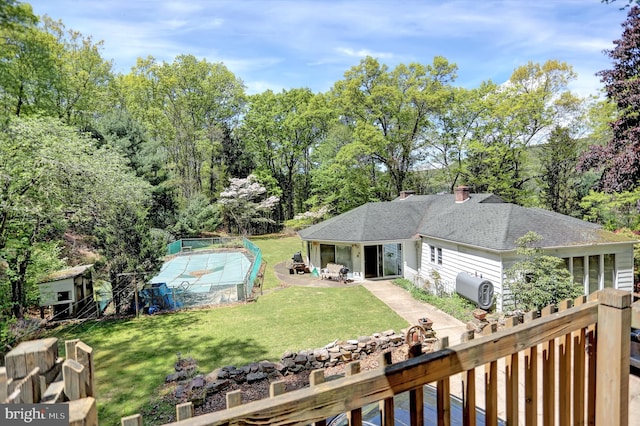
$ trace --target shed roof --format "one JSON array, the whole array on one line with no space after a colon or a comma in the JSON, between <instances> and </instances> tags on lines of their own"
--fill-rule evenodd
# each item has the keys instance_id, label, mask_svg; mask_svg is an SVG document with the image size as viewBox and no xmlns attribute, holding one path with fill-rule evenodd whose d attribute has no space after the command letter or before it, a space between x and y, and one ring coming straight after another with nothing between
<instances>
[{"instance_id":1,"label":"shed roof","mask_svg":"<svg viewBox=\"0 0 640 426\"><path fill-rule=\"evenodd\" d=\"M491 194L471 194L470 198L461 203L456 203L453 194L414 196L389 202L369 203L299 232L301 239L343 242L390 241L414 238L419 235L499 251L515 249L517 239L532 230L544 238L540 243L542 247L562 247L614 243L633 243L634 239L603 230L597 225L568 216L537 208L527 208L505 202L498 196Z\"/></svg>"},{"instance_id":2,"label":"shed roof","mask_svg":"<svg viewBox=\"0 0 640 426\"><path fill-rule=\"evenodd\" d=\"M83 274L93 266L93 264L89 264L85 265L81 265L66 269L54 272L42 278L39 283L42 284L50 282L58 281L66 279L75 277Z\"/></svg>"}]
</instances>

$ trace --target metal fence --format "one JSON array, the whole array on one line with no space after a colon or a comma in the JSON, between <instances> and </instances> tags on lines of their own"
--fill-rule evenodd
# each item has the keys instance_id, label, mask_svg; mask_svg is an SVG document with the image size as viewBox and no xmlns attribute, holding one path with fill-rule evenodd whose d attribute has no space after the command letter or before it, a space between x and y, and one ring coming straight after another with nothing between
<instances>
[{"instance_id":1,"label":"metal fence","mask_svg":"<svg viewBox=\"0 0 640 426\"><path fill-rule=\"evenodd\" d=\"M256 279L259 272L262 261L262 254L260 249L254 244L250 241L243 237L243 245L249 252L253 257L252 267L247 277L246 282L245 288L247 293L245 294L248 296L252 293L254 284Z\"/></svg>"},{"instance_id":2,"label":"metal fence","mask_svg":"<svg viewBox=\"0 0 640 426\"><path fill-rule=\"evenodd\" d=\"M187 281L176 287L167 280L169 287L167 297L171 299L167 304L173 309L192 306L225 303L241 300L246 300L252 293L255 282L259 273L262 260L262 254L260 248L245 238L231 238L217 237L215 238L192 238L178 240L167 245L167 255L189 255L191 251L198 250L229 248L246 249L246 257L250 260L251 265L240 281L230 282L226 285L221 282L206 291L200 289L197 284L191 284Z\"/></svg>"},{"instance_id":3,"label":"metal fence","mask_svg":"<svg viewBox=\"0 0 640 426\"><path fill-rule=\"evenodd\" d=\"M208 248L231 247L243 247L240 238L226 237L212 237L210 238L190 238L177 240L167 245L167 255L173 255L182 252L193 250Z\"/></svg>"}]
</instances>

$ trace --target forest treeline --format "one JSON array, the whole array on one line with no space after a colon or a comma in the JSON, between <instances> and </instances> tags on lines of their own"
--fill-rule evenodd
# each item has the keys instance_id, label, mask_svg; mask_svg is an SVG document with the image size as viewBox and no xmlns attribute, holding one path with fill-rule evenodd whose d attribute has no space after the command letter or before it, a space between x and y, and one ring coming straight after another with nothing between
<instances>
[{"instance_id":1,"label":"forest treeline","mask_svg":"<svg viewBox=\"0 0 640 426\"><path fill-rule=\"evenodd\" d=\"M456 86L457 65L439 56L428 63L400 64L392 68L369 56L352 67L324 94L303 88L248 94L242 81L222 63L213 63L186 53L167 63L151 57L139 58L128 74L114 73L112 63L101 55L102 43L46 16L36 17L28 3L0 0L0 303L0 323L21 317L37 300L36 282L43 274L78 262L95 263L97 274L117 287L126 273L149 273L157 269L165 244L173 239L218 232L251 235L304 226L369 202L394 199L402 189L424 194L450 191L459 184L470 185L472 192L490 192L519 205L536 206L603 224L609 229L638 230L639 180L638 72L639 9L631 6L622 37L610 53L613 69L600 72L606 97L579 97L568 88L576 76L570 64L551 59L543 63L529 62L515 68L508 82L485 81L474 89Z\"/></svg>"}]
</instances>

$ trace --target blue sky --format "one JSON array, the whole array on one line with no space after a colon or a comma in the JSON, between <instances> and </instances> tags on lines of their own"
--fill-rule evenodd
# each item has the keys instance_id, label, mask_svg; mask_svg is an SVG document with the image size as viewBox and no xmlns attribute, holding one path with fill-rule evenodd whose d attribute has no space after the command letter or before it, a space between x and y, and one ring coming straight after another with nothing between
<instances>
[{"instance_id":1,"label":"blue sky","mask_svg":"<svg viewBox=\"0 0 640 426\"><path fill-rule=\"evenodd\" d=\"M597 0L457 0L447 1L425 0L195 0L185 1L153 0L30 0L35 14L62 20L66 27L104 42L103 57L113 61L115 72L128 73L138 57L154 56L157 60L170 62L179 54L190 54L215 62L222 62L246 84L248 93L306 87L316 92L327 90L364 56L370 55L392 68L400 63L431 63L434 56L443 56L460 67L455 85L471 88L486 80L502 83L507 80L515 68L530 61L542 63L551 58L571 64L579 76L570 88L580 95L596 94L602 86L595 72L612 67L603 50L613 48L612 41L620 38L626 11L620 9L627 1L606 5Z\"/></svg>"}]
</instances>

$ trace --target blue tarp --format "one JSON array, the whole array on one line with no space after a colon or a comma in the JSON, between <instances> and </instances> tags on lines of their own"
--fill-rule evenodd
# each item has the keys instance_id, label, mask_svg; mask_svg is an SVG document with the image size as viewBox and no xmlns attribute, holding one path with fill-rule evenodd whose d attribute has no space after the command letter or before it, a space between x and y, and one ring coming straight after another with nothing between
<instances>
[{"instance_id":1,"label":"blue tarp","mask_svg":"<svg viewBox=\"0 0 640 426\"><path fill-rule=\"evenodd\" d=\"M138 295L139 309L145 309L146 307L148 313L153 313L159 310L172 310L181 307L183 304L173 299L173 295L172 290L168 287L166 283L153 283L148 286L140 290Z\"/></svg>"}]
</instances>

